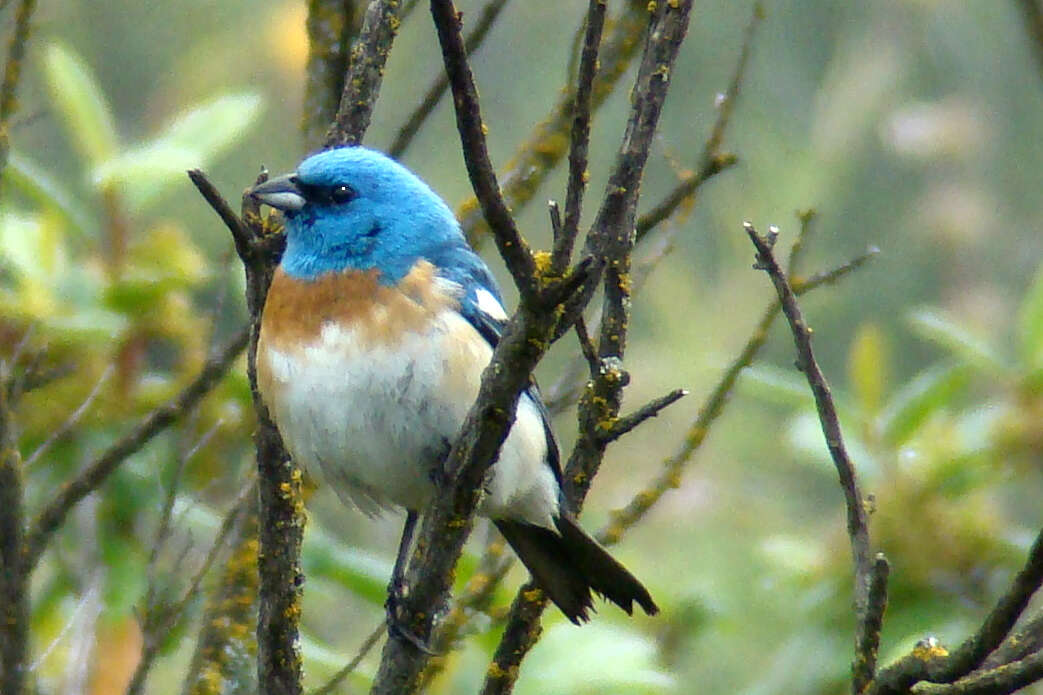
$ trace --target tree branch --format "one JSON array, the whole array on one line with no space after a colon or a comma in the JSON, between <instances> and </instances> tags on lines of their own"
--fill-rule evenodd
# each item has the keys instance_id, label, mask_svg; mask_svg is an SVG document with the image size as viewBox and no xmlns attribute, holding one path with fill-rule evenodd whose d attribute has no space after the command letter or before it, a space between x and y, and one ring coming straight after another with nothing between
<instances>
[{"instance_id":1,"label":"tree branch","mask_svg":"<svg viewBox=\"0 0 1043 695\"><path fill-rule=\"evenodd\" d=\"M308 11L306 23L309 50L306 66L301 128L306 148L311 149L320 145L331 123L335 121L349 65L352 40L359 35L364 17L363 0L307 0Z\"/></svg>"},{"instance_id":2,"label":"tree branch","mask_svg":"<svg viewBox=\"0 0 1043 695\"><path fill-rule=\"evenodd\" d=\"M596 434L600 423L616 421L620 409L622 389L627 379L622 367L629 316L629 274L631 253L635 239L633 230L643 173L680 46L686 36L692 1L660 3L652 16L632 97L632 107L620 149L599 211L587 240L584 254L598 259L604 278L604 294L598 355L600 368L580 406L579 438L565 469L564 484L566 497L578 511L602 461L606 445ZM540 631L538 623L547 599L529 583L521 588L514 601L507 627L488 669L482 692L487 695L510 692L517 677L521 661L532 647ZM574 312L569 321L575 323L601 274L593 271L591 278L571 306Z\"/></svg>"},{"instance_id":3,"label":"tree branch","mask_svg":"<svg viewBox=\"0 0 1043 695\"><path fill-rule=\"evenodd\" d=\"M857 625L867 625L870 585L874 570L867 523L867 513L854 466L847 452L829 386L815 358L811 343L811 332L797 303L795 295L783 271L774 258L773 248L778 231L770 227L768 236L761 236L748 221L743 225L757 252L756 268L767 272L773 283L794 337L797 353L797 366L804 374L813 393L823 432L844 493L847 510L847 528L851 545L854 564L854 599ZM862 656L874 650L859 641L856 645L856 654ZM871 636L860 628L856 632L856 639L861 640Z\"/></svg>"},{"instance_id":4,"label":"tree branch","mask_svg":"<svg viewBox=\"0 0 1043 695\"><path fill-rule=\"evenodd\" d=\"M449 77L442 71L428 88L420 102L401 127L387 150L390 156L397 159L405 152L421 128L442 98L449 87ZM483 42L509 0L490 0L482 8L474 25L464 40L465 52L467 56L471 56Z\"/></svg>"},{"instance_id":5,"label":"tree branch","mask_svg":"<svg viewBox=\"0 0 1043 695\"><path fill-rule=\"evenodd\" d=\"M457 124L463 148L466 166L474 191L487 222L492 230L499 250L523 298L531 302L537 298L537 273L534 260L526 242L522 239L501 192L488 153L478 98L461 35L460 18L452 2L447 0L432 0L431 9L442 50L444 62L453 92Z\"/></svg>"},{"instance_id":6,"label":"tree branch","mask_svg":"<svg viewBox=\"0 0 1043 695\"><path fill-rule=\"evenodd\" d=\"M607 7L607 3L597 0L591 0L588 6L584 38L576 84L569 152L569 168L564 223L554 230L554 245L551 261L551 274L561 275L568 265L579 229L583 197L589 175L587 170L591 117L591 103L594 81L598 67L598 56Z\"/></svg>"},{"instance_id":7,"label":"tree branch","mask_svg":"<svg viewBox=\"0 0 1043 695\"><path fill-rule=\"evenodd\" d=\"M359 144L369 125L374 104L382 82L384 67L400 22L401 4L399 0L372 0L367 9L360 33L351 51L351 64L347 75L344 80L344 88L335 119L326 134L325 148Z\"/></svg>"},{"instance_id":8,"label":"tree branch","mask_svg":"<svg viewBox=\"0 0 1043 695\"><path fill-rule=\"evenodd\" d=\"M249 339L249 330L245 327L232 337L220 351L207 360L197 376L176 396L144 417L133 429L113 444L92 462L74 479L62 487L51 501L47 503L29 528L26 543L25 560L27 568L35 567L51 536L62 524L70 511L85 497L100 486L118 467L159 433L182 418L218 383L242 352Z\"/></svg>"},{"instance_id":9,"label":"tree branch","mask_svg":"<svg viewBox=\"0 0 1043 695\"><path fill-rule=\"evenodd\" d=\"M666 492L679 486L684 468L705 440L712 425L722 413L742 371L751 364L766 342L769 329L781 310L781 302L776 298L764 311L742 349L725 370L701 406L678 450L663 462L662 471L649 485L634 495L626 505L612 513L608 524L595 536L603 544L612 545L620 540L625 531L637 524L658 502ZM872 255L861 256L859 262L850 261L833 270L818 274L794 288L798 296L827 282L834 282L864 264Z\"/></svg>"},{"instance_id":10,"label":"tree branch","mask_svg":"<svg viewBox=\"0 0 1043 695\"><path fill-rule=\"evenodd\" d=\"M12 378L9 364L3 361L0 365L0 622L0 691L7 695L20 695L24 692L29 638L29 577L32 566L25 554L24 468L17 445L17 437L11 404L9 384Z\"/></svg>"},{"instance_id":11,"label":"tree branch","mask_svg":"<svg viewBox=\"0 0 1043 695\"><path fill-rule=\"evenodd\" d=\"M561 97L551 111L517 148L509 166L501 177L502 191L512 210L517 213L534 197L539 187L567 152L564 143L573 123L574 89L568 84ZM612 27L602 42L599 54L599 69L592 88L591 109L595 112L613 91L626 72L641 43L641 37L647 26L647 0L626 0L621 15L612 22ZM472 246L479 247L489 232L476 198L461 204L458 215L462 229Z\"/></svg>"}]
</instances>

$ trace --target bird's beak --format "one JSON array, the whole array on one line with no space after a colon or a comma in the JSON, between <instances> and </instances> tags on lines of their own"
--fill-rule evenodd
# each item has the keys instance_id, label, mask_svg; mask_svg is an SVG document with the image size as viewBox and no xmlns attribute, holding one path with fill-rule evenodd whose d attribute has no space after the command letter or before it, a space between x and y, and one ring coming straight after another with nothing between
<instances>
[{"instance_id":1,"label":"bird's beak","mask_svg":"<svg viewBox=\"0 0 1043 695\"><path fill-rule=\"evenodd\" d=\"M296 174L289 174L271 179L255 186L248 190L247 194L267 205L285 211L294 211L299 210L305 205L306 200L301 190L296 183Z\"/></svg>"}]
</instances>

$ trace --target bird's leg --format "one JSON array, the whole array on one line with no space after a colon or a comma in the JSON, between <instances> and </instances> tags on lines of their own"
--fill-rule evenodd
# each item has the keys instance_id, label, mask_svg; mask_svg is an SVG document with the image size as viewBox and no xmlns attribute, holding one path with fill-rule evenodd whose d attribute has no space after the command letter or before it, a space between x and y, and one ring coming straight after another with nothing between
<instances>
[{"instance_id":1,"label":"bird's leg","mask_svg":"<svg viewBox=\"0 0 1043 695\"><path fill-rule=\"evenodd\" d=\"M419 650L430 655L434 654L423 639L417 635L407 626L402 623L399 617L399 606L405 596L406 588L404 575L406 562L412 539L418 519L418 512L414 510L408 510L397 554L388 588L388 596L385 605L387 616L389 633L393 636L398 636L409 642Z\"/></svg>"}]
</instances>

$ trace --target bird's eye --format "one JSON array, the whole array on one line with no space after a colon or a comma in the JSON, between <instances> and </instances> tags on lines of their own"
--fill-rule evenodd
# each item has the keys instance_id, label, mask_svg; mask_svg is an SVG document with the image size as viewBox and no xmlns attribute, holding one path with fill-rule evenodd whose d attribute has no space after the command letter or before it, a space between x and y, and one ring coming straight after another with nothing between
<instances>
[{"instance_id":1,"label":"bird's eye","mask_svg":"<svg viewBox=\"0 0 1043 695\"><path fill-rule=\"evenodd\" d=\"M343 204L353 199L356 195L355 191L350 186L344 185L335 185L330 190L330 199L337 204Z\"/></svg>"}]
</instances>

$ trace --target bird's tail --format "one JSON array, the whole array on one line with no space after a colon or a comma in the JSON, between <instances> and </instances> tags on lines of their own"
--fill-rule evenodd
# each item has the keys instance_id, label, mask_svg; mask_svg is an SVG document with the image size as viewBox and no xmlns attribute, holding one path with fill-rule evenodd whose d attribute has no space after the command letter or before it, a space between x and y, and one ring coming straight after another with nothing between
<instances>
[{"instance_id":1,"label":"bird's tail","mask_svg":"<svg viewBox=\"0 0 1043 695\"><path fill-rule=\"evenodd\" d=\"M630 614L635 600L648 615L657 614L658 608L645 587L600 545L580 528L574 519L567 515L563 515L555 520L558 533L542 527L511 520L497 519L495 524L533 576L536 582L571 621L578 624L589 619L588 612L592 607L591 590L597 592Z\"/></svg>"}]
</instances>

